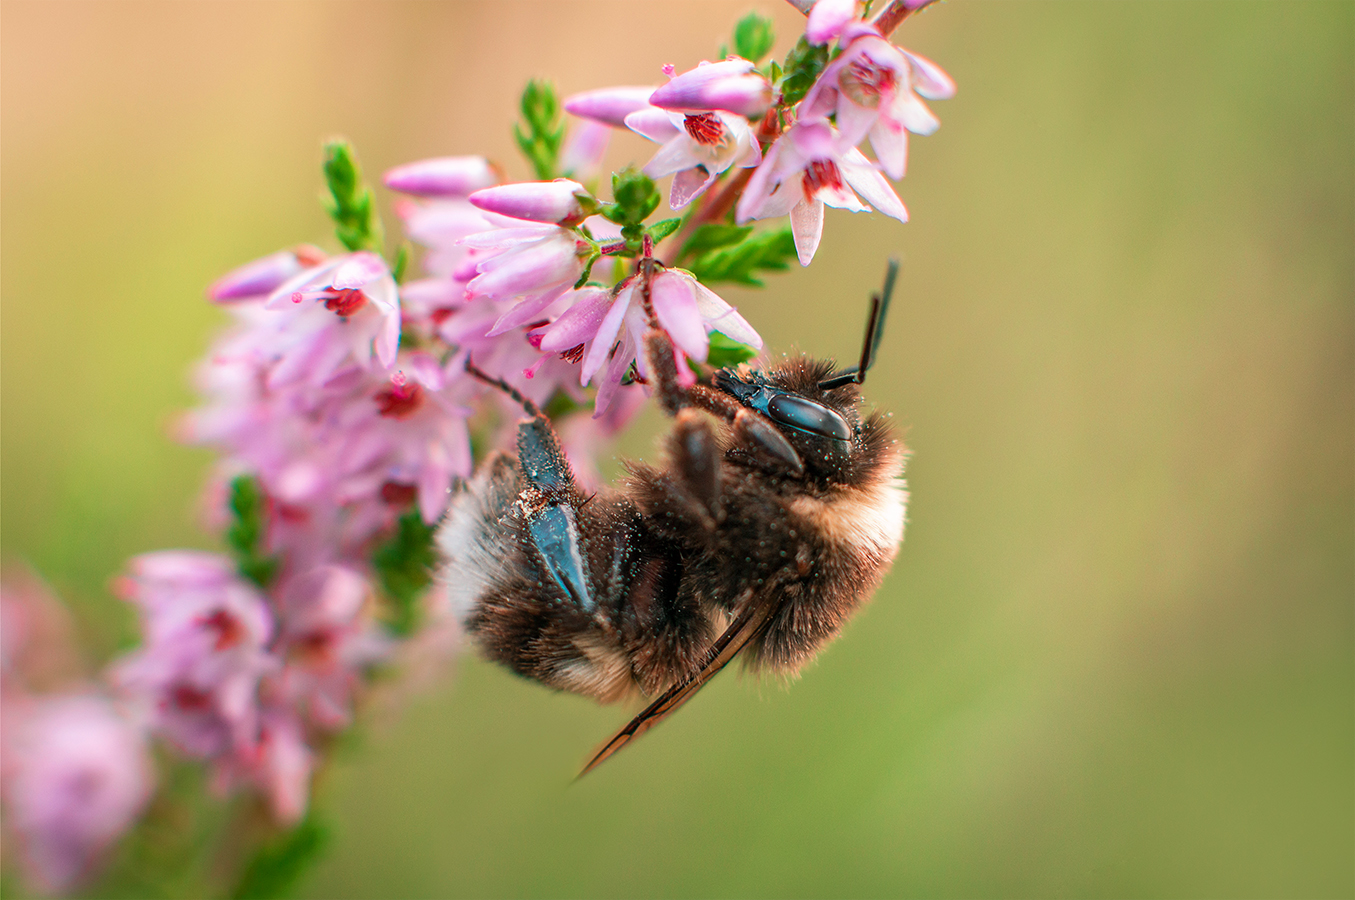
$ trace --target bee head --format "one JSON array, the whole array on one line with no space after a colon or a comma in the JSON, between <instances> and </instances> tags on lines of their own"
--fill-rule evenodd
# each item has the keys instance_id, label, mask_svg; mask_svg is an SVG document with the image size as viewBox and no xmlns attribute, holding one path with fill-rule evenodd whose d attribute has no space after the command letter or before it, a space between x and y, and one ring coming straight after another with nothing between
<instances>
[{"instance_id":1,"label":"bee head","mask_svg":"<svg viewBox=\"0 0 1355 900\"><path fill-rule=\"evenodd\" d=\"M712 378L712 386L738 400L740 404L769 422L794 449L804 464L807 476L819 480L839 481L852 466L852 460L860 451L866 434L858 409L860 394L856 385L851 383L825 389L819 385L833 370L833 363L800 356L790 358L766 370L720 370Z\"/></svg>"}]
</instances>

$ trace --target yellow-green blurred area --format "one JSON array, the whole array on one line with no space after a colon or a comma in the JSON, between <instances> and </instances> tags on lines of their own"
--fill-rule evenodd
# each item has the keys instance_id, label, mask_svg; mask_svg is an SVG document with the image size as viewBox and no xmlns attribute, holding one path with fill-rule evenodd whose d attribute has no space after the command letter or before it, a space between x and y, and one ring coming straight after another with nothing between
<instances>
[{"instance_id":1,"label":"yellow-green blurred area","mask_svg":"<svg viewBox=\"0 0 1355 900\"><path fill-rule=\"evenodd\" d=\"M466 655L395 714L369 720L329 773L318 796L336 839L300 890L313 897L1351 896L1355 888L1355 6L1347 2L1213 3L952 2L906 21L895 40L941 63L960 85L935 136L914 139L902 194L913 222L831 212L813 267L772 277L767 291L724 290L774 347L850 359L858 349L866 302L892 253L904 259L899 291L867 395L892 412L912 451L908 536L884 588L837 642L790 687L725 673L675 718L580 783L571 780L590 750L633 712L556 694ZM133 629L106 585L130 554L168 546L214 546L195 505L211 456L170 441L174 413L194 402L186 373L225 318L202 299L203 285L232 266L307 239L335 249L317 200L321 138L347 134L370 174L425 156L484 152L528 179L509 137L518 93L529 76L552 77L563 91L661 81L660 66L709 59L749 8L775 15L783 54L803 20L785 3L3 3L3 558L39 571L77 610L96 660L127 644ZM645 456L663 420L649 414L619 452ZM645 162L653 145L620 134L611 160Z\"/></svg>"}]
</instances>

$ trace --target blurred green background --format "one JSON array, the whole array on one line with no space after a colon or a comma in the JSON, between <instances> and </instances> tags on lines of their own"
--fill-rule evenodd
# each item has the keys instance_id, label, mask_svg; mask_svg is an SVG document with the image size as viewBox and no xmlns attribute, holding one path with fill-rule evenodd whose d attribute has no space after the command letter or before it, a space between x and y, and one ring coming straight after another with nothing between
<instances>
[{"instance_id":1,"label":"blurred green background","mask_svg":"<svg viewBox=\"0 0 1355 900\"><path fill-rule=\"evenodd\" d=\"M726 674L670 723L579 784L570 783L580 761L630 713L551 693L468 656L342 756L320 798L338 829L332 851L301 886L310 897L437 896L1351 896L1355 889L1355 7L1350 2L1216 3L953 2L906 22L896 40L940 62L960 84L936 136L915 139L902 194L913 222L832 213L814 266L773 278L767 292L727 292L774 347L850 356L858 345L863 305L891 253L905 258L901 286L869 397L893 412L912 449L909 534L891 575L871 606L792 688ZM105 585L129 554L172 545L212 546L194 506L210 456L168 440L173 414L193 402L185 373L224 318L201 299L204 285L231 266L304 239L334 246L318 204L320 139L339 132L354 139L369 173L428 155L483 152L528 178L509 141L515 98L528 76L553 76L563 91L658 81L663 62L685 68L714 53L740 15L754 7L776 16L783 53L801 20L775 0L696 3L6 3L2 8L3 552L6 565L32 565L79 611L96 658L112 654L131 632ZM662 422L650 414L621 450L643 456ZM623 136L612 147L616 163L648 159L650 144Z\"/></svg>"}]
</instances>

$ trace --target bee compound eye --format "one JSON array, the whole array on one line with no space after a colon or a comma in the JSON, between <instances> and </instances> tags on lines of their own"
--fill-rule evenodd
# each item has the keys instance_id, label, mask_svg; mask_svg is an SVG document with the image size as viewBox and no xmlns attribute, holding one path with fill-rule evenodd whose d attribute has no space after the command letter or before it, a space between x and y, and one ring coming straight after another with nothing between
<instances>
[{"instance_id":1,"label":"bee compound eye","mask_svg":"<svg viewBox=\"0 0 1355 900\"><path fill-rule=\"evenodd\" d=\"M814 401L788 394L778 393L770 399L767 405L767 413L774 421L798 430L837 440L846 441L851 440L851 429L841 415L825 406Z\"/></svg>"}]
</instances>

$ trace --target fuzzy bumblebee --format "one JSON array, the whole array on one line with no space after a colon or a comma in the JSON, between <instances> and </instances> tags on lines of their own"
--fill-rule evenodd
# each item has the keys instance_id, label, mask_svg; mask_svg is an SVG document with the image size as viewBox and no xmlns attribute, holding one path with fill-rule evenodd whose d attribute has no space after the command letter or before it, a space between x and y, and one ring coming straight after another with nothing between
<instances>
[{"instance_id":1,"label":"fuzzy bumblebee","mask_svg":"<svg viewBox=\"0 0 1355 900\"><path fill-rule=\"evenodd\" d=\"M514 395L530 417L519 425L516 455L494 455L456 499L437 539L445 559L439 587L484 655L548 686L612 702L640 693L657 698L596 753L585 773L670 714L739 653L752 670L793 674L821 649L876 589L896 554L905 523L904 448L878 412L861 417L859 386L873 359L897 266L891 262L883 295L874 297L859 367L834 375L834 363L795 355L765 369L724 369L686 389L679 385L672 344L652 316L644 350L659 402L674 419L663 468L633 462L621 485L590 496L579 490L549 419L514 389L468 365L469 371Z\"/></svg>"}]
</instances>

